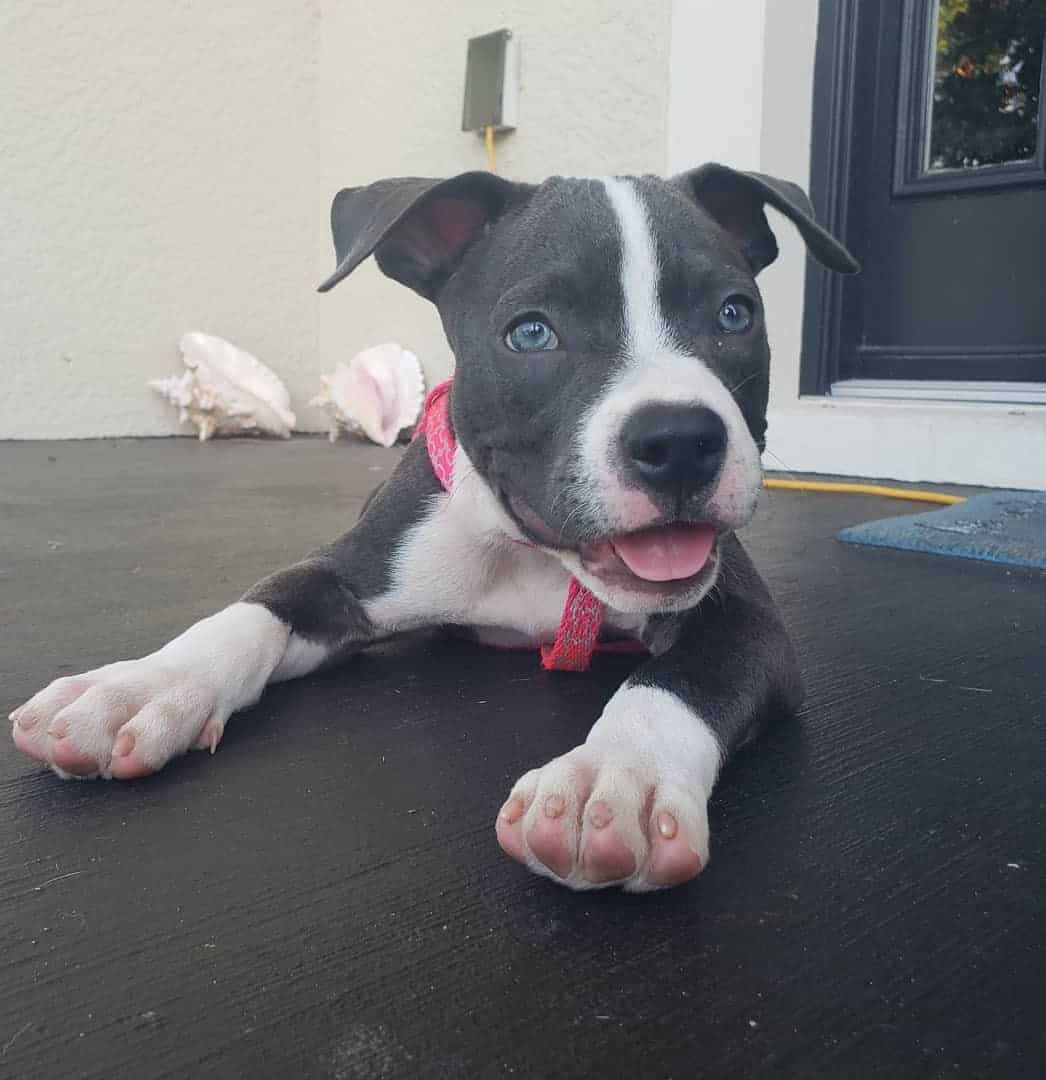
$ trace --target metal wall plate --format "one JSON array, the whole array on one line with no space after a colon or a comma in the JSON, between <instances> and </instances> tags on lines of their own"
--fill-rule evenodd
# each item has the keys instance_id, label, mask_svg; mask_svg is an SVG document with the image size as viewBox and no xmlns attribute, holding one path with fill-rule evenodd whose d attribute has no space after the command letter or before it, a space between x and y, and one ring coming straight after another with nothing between
<instances>
[{"instance_id":1,"label":"metal wall plate","mask_svg":"<svg viewBox=\"0 0 1046 1080\"><path fill-rule=\"evenodd\" d=\"M490 126L500 132L516 128L518 92L518 50L511 30L503 29L468 40L462 131L481 131Z\"/></svg>"}]
</instances>

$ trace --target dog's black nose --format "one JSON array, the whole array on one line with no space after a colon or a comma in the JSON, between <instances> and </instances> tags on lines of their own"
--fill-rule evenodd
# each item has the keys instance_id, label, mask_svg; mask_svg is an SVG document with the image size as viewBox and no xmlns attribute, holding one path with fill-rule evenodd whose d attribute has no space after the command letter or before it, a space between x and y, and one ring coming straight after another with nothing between
<instances>
[{"instance_id":1,"label":"dog's black nose","mask_svg":"<svg viewBox=\"0 0 1046 1080\"><path fill-rule=\"evenodd\" d=\"M660 404L645 406L631 416L622 428L621 443L626 467L641 486L663 495L674 496L679 506L714 480L723 464L727 443L727 433L722 417L706 407Z\"/></svg>"}]
</instances>

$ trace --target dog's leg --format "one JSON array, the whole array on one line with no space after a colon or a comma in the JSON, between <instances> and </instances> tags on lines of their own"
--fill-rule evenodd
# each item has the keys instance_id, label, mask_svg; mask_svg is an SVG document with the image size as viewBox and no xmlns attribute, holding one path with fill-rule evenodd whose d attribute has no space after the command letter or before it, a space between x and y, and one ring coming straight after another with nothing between
<instances>
[{"instance_id":1,"label":"dog's leg","mask_svg":"<svg viewBox=\"0 0 1046 1080\"><path fill-rule=\"evenodd\" d=\"M344 657L397 628L372 615L370 600L381 597L390 587L398 542L431 511L431 497L440 491L420 441L410 448L394 474L367 508L357 525L339 541L254 586L240 601L199 622L154 653L139 659L118 662L80 675L58 679L11 714L14 742L21 751L49 765L62 776L133 778L151 773L190 748L215 748L231 714L256 702L268 682L300 677L327 661ZM425 623L425 612L418 610L413 625Z\"/></svg>"},{"instance_id":2,"label":"dog's leg","mask_svg":"<svg viewBox=\"0 0 1046 1080\"><path fill-rule=\"evenodd\" d=\"M739 543L732 537L723 544L723 567L715 593L675 624L667 616L650 626L651 648L660 653L640 667L613 696L583 745L520 778L497 818L497 834L503 850L535 871L580 890L618 884L634 892L671 886L694 877L709 860L707 802L722 764L732 752L752 738L773 713L795 711L802 697L795 653L768 593Z\"/></svg>"}]
</instances>

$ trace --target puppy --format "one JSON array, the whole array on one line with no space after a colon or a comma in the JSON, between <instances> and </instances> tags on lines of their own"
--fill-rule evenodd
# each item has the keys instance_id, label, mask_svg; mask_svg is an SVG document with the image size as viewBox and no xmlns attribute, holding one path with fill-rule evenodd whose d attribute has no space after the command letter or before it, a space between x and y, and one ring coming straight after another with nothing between
<instances>
[{"instance_id":1,"label":"puppy","mask_svg":"<svg viewBox=\"0 0 1046 1080\"><path fill-rule=\"evenodd\" d=\"M658 889L692 879L709 860L707 802L722 764L772 715L797 709L802 694L796 655L766 589L734 533L751 518L760 492L770 355L756 275L778 255L764 207L771 206L795 224L815 259L836 272L856 272L853 258L815 222L807 197L791 183L711 164L673 178L551 179L535 187L476 172L449 179L391 179L339 192L331 209L338 268L320 288L326 292L373 253L382 272L435 303L457 364L453 383L431 396L420 434L348 534L252 587L241 600L205 619L151 655L56 680L11 715L16 746L64 777L143 777L191 748L216 748L230 715L256 701L267 683L299 677L401 631L427 626L464 627L488 644L541 646L545 667L584 669L594 648L623 641L650 654L611 698L581 745L519 778L496 819L497 837L509 856L572 888Z\"/></svg>"}]
</instances>

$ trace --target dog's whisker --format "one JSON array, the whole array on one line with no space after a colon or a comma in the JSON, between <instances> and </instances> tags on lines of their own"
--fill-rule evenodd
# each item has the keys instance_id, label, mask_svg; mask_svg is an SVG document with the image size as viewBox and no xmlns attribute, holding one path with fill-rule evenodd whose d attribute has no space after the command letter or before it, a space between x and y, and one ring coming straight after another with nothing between
<instances>
[{"instance_id":1,"label":"dog's whisker","mask_svg":"<svg viewBox=\"0 0 1046 1080\"><path fill-rule=\"evenodd\" d=\"M549 508L549 517L553 519L555 512L557 502L566 495L568 491L573 487L573 481L563 485L555 494Z\"/></svg>"},{"instance_id":2,"label":"dog's whisker","mask_svg":"<svg viewBox=\"0 0 1046 1080\"><path fill-rule=\"evenodd\" d=\"M765 448L763 452L773 458L782 467L784 471L791 472L797 471L793 469L782 460L778 455L768 448Z\"/></svg>"},{"instance_id":3,"label":"dog's whisker","mask_svg":"<svg viewBox=\"0 0 1046 1080\"><path fill-rule=\"evenodd\" d=\"M757 376L759 373L758 371L750 374L735 386L728 392L732 395L735 394L749 382Z\"/></svg>"},{"instance_id":4,"label":"dog's whisker","mask_svg":"<svg viewBox=\"0 0 1046 1080\"><path fill-rule=\"evenodd\" d=\"M577 506L570 512L560 528L558 539L562 541L567 527L572 519L581 512L581 506Z\"/></svg>"}]
</instances>

